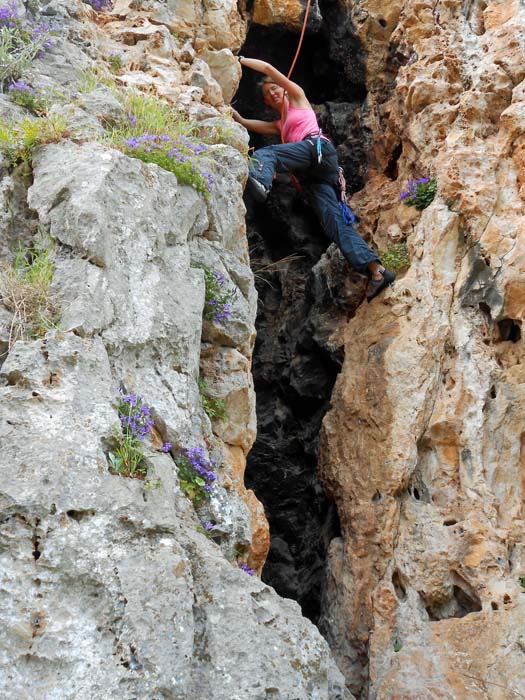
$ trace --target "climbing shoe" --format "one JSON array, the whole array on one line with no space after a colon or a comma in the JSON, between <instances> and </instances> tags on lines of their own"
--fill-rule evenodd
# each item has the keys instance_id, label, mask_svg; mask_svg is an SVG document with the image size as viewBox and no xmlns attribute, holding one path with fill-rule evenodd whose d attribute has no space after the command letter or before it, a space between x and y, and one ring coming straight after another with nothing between
<instances>
[{"instance_id":1,"label":"climbing shoe","mask_svg":"<svg viewBox=\"0 0 525 700\"><path fill-rule=\"evenodd\" d=\"M249 174L248 179L249 190L254 200L261 203L265 202L268 196L269 192L268 188L267 188L255 178Z\"/></svg>"},{"instance_id":2,"label":"climbing shoe","mask_svg":"<svg viewBox=\"0 0 525 700\"><path fill-rule=\"evenodd\" d=\"M382 290L391 285L394 281L396 277L395 273L389 270L385 269L381 273L381 279L377 280L371 278L368 284L367 299L368 303L379 294L380 294Z\"/></svg>"}]
</instances>

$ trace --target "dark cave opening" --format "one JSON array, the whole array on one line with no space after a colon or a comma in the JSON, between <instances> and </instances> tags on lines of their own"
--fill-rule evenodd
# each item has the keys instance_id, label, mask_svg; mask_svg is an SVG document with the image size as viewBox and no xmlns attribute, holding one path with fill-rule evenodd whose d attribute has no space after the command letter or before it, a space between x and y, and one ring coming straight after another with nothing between
<instances>
[{"instance_id":1,"label":"dark cave opening","mask_svg":"<svg viewBox=\"0 0 525 700\"><path fill-rule=\"evenodd\" d=\"M321 422L330 405L331 392L342 363L342 350L327 341L337 317L349 319L362 299L362 280L342 259L337 262L329 255L319 263L329 244L312 212L290 182L278 182L264 205L254 203L246 194L247 226L251 260L259 296L256 343L252 365L257 399L258 436L247 462L246 483L264 504L271 530L271 547L262 578L281 595L297 600L306 616L316 623L319 617L326 556L330 541L341 534L336 507L324 494L317 471ZM347 22L342 22L340 5L329 1L319 4L325 18L319 32L307 32L293 77L305 90L323 129L336 145L340 162L346 170L349 193L363 187L369 136L362 123L362 107L365 96L363 63ZM287 74L298 44L298 35L280 27L252 26L240 54L263 59ZM243 68L243 78L233 106L245 117L272 120L278 118L262 102L257 85L262 75ZM252 134L251 145L255 149L276 141ZM346 295L337 293L350 284L354 291Z\"/></svg>"}]
</instances>

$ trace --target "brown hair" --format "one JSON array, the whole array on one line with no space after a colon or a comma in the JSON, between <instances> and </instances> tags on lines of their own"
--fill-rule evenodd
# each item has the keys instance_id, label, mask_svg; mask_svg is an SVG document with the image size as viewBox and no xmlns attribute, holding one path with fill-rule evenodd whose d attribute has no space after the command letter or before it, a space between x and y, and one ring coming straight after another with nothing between
<instances>
[{"instance_id":1,"label":"brown hair","mask_svg":"<svg viewBox=\"0 0 525 700\"><path fill-rule=\"evenodd\" d=\"M261 90L265 84L278 84L269 76L264 76L257 84L258 88Z\"/></svg>"}]
</instances>

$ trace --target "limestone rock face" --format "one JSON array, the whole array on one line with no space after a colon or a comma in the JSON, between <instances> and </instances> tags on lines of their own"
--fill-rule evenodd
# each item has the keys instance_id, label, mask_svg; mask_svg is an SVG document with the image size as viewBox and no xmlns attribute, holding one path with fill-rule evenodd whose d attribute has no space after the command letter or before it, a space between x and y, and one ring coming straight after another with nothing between
<instances>
[{"instance_id":1,"label":"limestone rock face","mask_svg":"<svg viewBox=\"0 0 525 700\"><path fill-rule=\"evenodd\" d=\"M255 0L253 6L253 23L269 26L276 24L281 24L292 30L301 29L307 4L307 0ZM321 18L317 0L312 0L308 22L310 27L316 25Z\"/></svg>"},{"instance_id":2,"label":"limestone rock face","mask_svg":"<svg viewBox=\"0 0 525 700\"><path fill-rule=\"evenodd\" d=\"M14 342L9 331L14 313L0 305L0 695L7 700L100 700L104 698L255 700L352 700L326 643L293 601L286 601L240 566L260 572L268 549L268 525L261 505L244 484L245 459L255 437L255 399L251 374L256 295L249 265L242 193L247 174L245 134L230 120L225 103L240 75L233 54L243 40L245 23L234 2L115 2L111 12L98 13L81 0L49 0L41 10L56 23L57 39L52 49L31 65L25 78L61 97L49 112L69 125L63 138L50 138L32 154L31 164L13 168L5 157L0 163L2 265L11 263L18 246L32 246L36 231L54 241L52 292L60 309L60 320L50 329ZM117 49L119 60L117 85L144 88L163 96L205 136L208 144L203 161L214 187L207 197L157 165L132 158L108 146L107 129L130 118L107 84L111 76L104 66ZM147 480L120 476L110 466L119 426L118 403L122 392L142 395L155 423L143 446ZM209 498L195 506L182 492L177 459L191 447L199 447L214 465L215 485ZM216 272L235 293L229 321L204 321L205 269ZM209 400L224 401L227 415L221 420L205 409L199 379L204 380ZM2 97L2 116L12 120L28 113Z\"/></svg>"},{"instance_id":3,"label":"limestone rock face","mask_svg":"<svg viewBox=\"0 0 525 700\"><path fill-rule=\"evenodd\" d=\"M411 267L381 299L360 310L342 331L346 357L322 434L322 476L338 504L343 536L332 543L322 626L354 691L375 699L498 698L519 696L525 686L523 639L525 552L523 434L525 348L523 344L525 227L523 177L525 45L525 9L521 2L445 2L402 0L390 3L363 0L348 4L348 16L361 42L368 92L366 111L372 144L367 185L352 201L361 218L361 229L381 250L406 239ZM398 201L408 181L428 176L437 178L438 192L434 201L422 214Z\"/></svg>"}]
</instances>

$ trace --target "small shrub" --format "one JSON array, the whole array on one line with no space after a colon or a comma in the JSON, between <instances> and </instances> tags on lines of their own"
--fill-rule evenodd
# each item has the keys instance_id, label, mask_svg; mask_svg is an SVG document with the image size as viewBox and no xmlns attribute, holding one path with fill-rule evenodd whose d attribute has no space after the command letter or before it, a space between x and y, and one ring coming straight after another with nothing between
<instances>
[{"instance_id":1,"label":"small shrub","mask_svg":"<svg viewBox=\"0 0 525 700\"><path fill-rule=\"evenodd\" d=\"M385 251L380 254L381 262L386 268L396 272L405 271L410 265L410 259L409 257L406 242L401 242L403 243L394 244L388 247Z\"/></svg>"},{"instance_id":2,"label":"small shrub","mask_svg":"<svg viewBox=\"0 0 525 700\"><path fill-rule=\"evenodd\" d=\"M111 134L111 138L114 143L118 143L128 138L136 137L144 133L158 135L166 134L175 139L183 135L187 136L191 135L193 128L190 123L165 102L152 95L148 95L132 89L123 92L113 87L115 97L120 101L129 117L125 123Z\"/></svg>"},{"instance_id":3,"label":"small shrub","mask_svg":"<svg viewBox=\"0 0 525 700\"><path fill-rule=\"evenodd\" d=\"M34 114L40 116L44 115L47 111L48 106L47 101L39 92L22 81L16 81L9 86L8 91L9 95L13 102L29 110Z\"/></svg>"},{"instance_id":4,"label":"small shrub","mask_svg":"<svg viewBox=\"0 0 525 700\"><path fill-rule=\"evenodd\" d=\"M131 478L145 479L147 474L147 468L144 463L144 441L154 424L149 407L145 405L143 395L128 394L120 396L118 408L120 427L114 426L114 435L116 442L116 449L108 454L112 472Z\"/></svg>"},{"instance_id":5,"label":"small shrub","mask_svg":"<svg viewBox=\"0 0 525 700\"><path fill-rule=\"evenodd\" d=\"M518 578L518 582L521 587L525 589L525 575L523 575Z\"/></svg>"},{"instance_id":6,"label":"small shrub","mask_svg":"<svg viewBox=\"0 0 525 700\"><path fill-rule=\"evenodd\" d=\"M205 302L203 312L204 318L216 324L228 319L231 314L233 300L236 294L236 288L230 289L224 288L226 283L223 275L206 267L202 267L205 278Z\"/></svg>"},{"instance_id":7,"label":"small shrub","mask_svg":"<svg viewBox=\"0 0 525 700\"><path fill-rule=\"evenodd\" d=\"M152 162L173 173L181 183L192 186L204 196L208 196L213 186L213 177L207 170L204 158L209 152L208 146L192 135L194 127L165 102L151 95L147 95L131 90L124 93L115 90L115 95L120 101L128 116L124 124L110 133L107 139L112 146L121 150L128 155L146 162Z\"/></svg>"},{"instance_id":8,"label":"small shrub","mask_svg":"<svg viewBox=\"0 0 525 700\"><path fill-rule=\"evenodd\" d=\"M196 530L202 534L204 534L208 539L212 539L213 535L212 536L211 532L215 526L210 522L206 522L201 524L196 527Z\"/></svg>"},{"instance_id":9,"label":"small shrub","mask_svg":"<svg viewBox=\"0 0 525 700\"><path fill-rule=\"evenodd\" d=\"M0 152L4 153L12 165L22 162L31 163L34 149L38 146L59 141L70 136L71 134L66 121L62 116L54 115L37 118L27 117L14 124L0 121Z\"/></svg>"},{"instance_id":10,"label":"small shrub","mask_svg":"<svg viewBox=\"0 0 525 700\"><path fill-rule=\"evenodd\" d=\"M401 193L400 198L407 206L414 206L418 211L422 211L431 204L437 191L437 182L436 178L427 178L429 177L409 182L407 186L407 190Z\"/></svg>"},{"instance_id":11,"label":"small shrub","mask_svg":"<svg viewBox=\"0 0 525 700\"><path fill-rule=\"evenodd\" d=\"M94 91L99 85L103 85L115 91L115 86L113 77L99 66L96 65L83 71L77 85L77 91L73 93L72 98L76 98L80 94L88 94Z\"/></svg>"},{"instance_id":12,"label":"small shrub","mask_svg":"<svg viewBox=\"0 0 525 700\"><path fill-rule=\"evenodd\" d=\"M168 134L158 135L145 133L125 140L121 146L122 150L129 156L137 158L147 163L154 163L175 175L180 183L192 186L203 195L208 196L212 189L213 181L212 175L206 171L198 158L209 151L204 144L195 143L192 139L182 136L172 139Z\"/></svg>"},{"instance_id":13,"label":"small shrub","mask_svg":"<svg viewBox=\"0 0 525 700\"><path fill-rule=\"evenodd\" d=\"M0 301L6 308L14 314L9 331L9 349L18 340L23 340L43 337L48 330L56 328L59 318L59 310L57 301L50 289L53 276L54 267L52 258L53 254L51 245L48 241L42 243L33 249L20 250L17 254L12 265L4 264L0 269Z\"/></svg>"},{"instance_id":14,"label":"small shrub","mask_svg":"<svg viewBox=\"0 0 525 700\"><path fill-rule=\"evenodd\" d=\"M201 403L204 411L211 421L216 420L224 422L228 419L226 408L224 401L211 397L208 393L208 387L204 381L199 378L198 382L198 386Z\"/></svg>"},{"instance_id":15,"label":"small shrub","mask_svg":"<svg viewBox=\"0 0 525 700\"><path fill-rule=\"evenodd\" d=\"M216 480L216 475L212 470L215 465L214 460L207 460L203 447L194 447L186 450L184 455L177 460L177 465L180 485L183 492L195 505L198 505L204 500L208 498L213 490L213 485Z\"/></svg>"},{"instance_id":16,"label":"small shrub","mask_svg":"<svg viewBox=\"0 0 525 700\"><path fill-rule=\"evenodd\" d=\"M109 55L108 60L110 66L111 72L117 73L121 71L123 67L121 54L117 52L114 52Z\"/></svg>"},{"instance_id":17,"label":"small shrub","mask_svg":"<svg viewBox=\"0 0 525 700\"><path fill-rule=\"evenodd\" d=\"M6 5L0 7L0 84L2 88L6 82L18 79L36 57L41 57L45 51L52 46L52 30L50 26L42 22L38 23L28 18L20 18L15 4L11 2Z\"/></svg>"}]
</instances>

